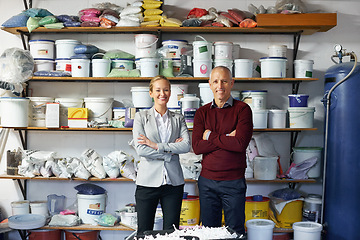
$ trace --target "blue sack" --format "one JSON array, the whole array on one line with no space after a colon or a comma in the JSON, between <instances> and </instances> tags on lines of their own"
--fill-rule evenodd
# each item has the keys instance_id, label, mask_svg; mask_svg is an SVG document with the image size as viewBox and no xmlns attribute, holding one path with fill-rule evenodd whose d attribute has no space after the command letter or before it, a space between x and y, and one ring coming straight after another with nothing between
<instances>
[{"instance_id":1,"label":"blue sack","mask_svg":"<svg viewBox=\"0 0 360 240\"><path fill-rule=\"evenodd\" d=\"M29 16L24 13L20 13L20 14L14 16L5 21L2 25L4 27L26 27L27 25L27 21L29 17Z\"/></svg>"}]
</instances>

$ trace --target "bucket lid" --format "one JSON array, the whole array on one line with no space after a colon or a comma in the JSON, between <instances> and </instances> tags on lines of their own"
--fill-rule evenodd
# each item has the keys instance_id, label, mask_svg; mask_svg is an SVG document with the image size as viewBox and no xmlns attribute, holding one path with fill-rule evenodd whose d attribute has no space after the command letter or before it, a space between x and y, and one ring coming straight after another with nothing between
<instances>
[{"instance_id":1,"label":"bucket lid","mask_svg":"<svg viewBox=\"0 0 360 240\"><path fill-rule=\"evenodd\" d=\"M80 62L90 63L91 60L90 59L80 58L73 58L72 57L71 62L77 62L75 63L79 62L82 63Z\"/></svg>"},{"instance_id":2,"label":"bucket lid","mask_svg":"<svg viewBox=\"0 0 360 240\"><path fill-rule=\"evenodd\" d=\"M55 43L55 41L54 40L42 39L39 39L35 40L31 40L30 39L29 44L37 43L46 42Z\"/></svg>"},{"instance_id":3,"label":"bucket lid","mask_svg":"<svg viewBox=\"0 0 360 240\"><path fill-rule=\"evenodd\" d=\"M322 204L322 199L321 195L317 194L309 194L305 199L304 201L310 203L318 204Z\"/></svg>"},{"instance_id":4,"label":"bucket lid","mask_svg":"<svg viewBox=\"0 0 360 240\"><path fill-rule=\"evenodd\" d=\"M253 195L255 196L250 196L246 197L246 202L266 202L270 201L270 198L260 195ZM261 196L261 201L260 199Z\"/></svg>"},{"instance_id":5,"label":"bucket lid","mask_svg":"<svg viewBox=\"0 0 360 240\"><path fill-rule=\"evenodd\" d=\"M311 232L317 232L322 230L322 225L318 223L314 222L297 222L293 223L293 229L298 231Z\"/></svg>"},{"instance_id":6,"label":"bucket lid","mask_svg":"<svg viewBox=\"0 0 360 240\"><path fill-rule=\"evenodd\" d=\"M73 39L59 39L61 40L57 40L56 39L55 44L80 44L81 42L77 40Z\"/></svg>"},{"instance_id":7,"label":"bucket lid","mask_svg":"<svg viewBox=\"0 0 360 240\"><path fill-rule=\"evenodd\" d=\"M71 59L69 58L56 58L55 61L71 61Z\"/></svg>"},{"instance_id":8,"label":"bucket lid","mask_svg":"<svg viewBox=\"0 0 360 240\"><path fill-rule=\"evenodd\" d=\"M111 60L109 59L93 59L90 61L97 63L95 62L100 63L111 63Z\"/></svg>"},{"instance_id":9,"label":"bucket lid","mask_svg":"<svg viewBox=\"0 0 360 240\"><path fill-rule=\"evenodd\" d=\"M309 63L314 64L314 61L313 60L309 60L301 59L299 60L294 60L294 64L299 63Z\"/></svg>"},{"instance_id":10,"label":"bucket lid","mask_svg":"<svg viewBox=\"0 0 360 240\"><path fill-rule=\"evenodd\" d=\"M233 45L233 43L232 42L224 41L218 41L213 43L215 44L213 45Z\"/></svg>"},{"instance_id":11,"label":"bucket lid","mask_svg":"<svg viewBox=\"0 0 360 240\"><path fill-rule=\"evenodd\" d=\"M37 207L46 205L47 207L47 201L33 201L35 202L30 202L30 206L35 207L33 206Z\"/></svg>"},{"instance_id":12,"label":"bucket lid","mask_svg":"<svg viewBox=\"0 0 360 240\"><path fill-rule=\"evenodd\" d=\"M143 61L148 62L158 62L161 60L158 58L142 58L141 57L140 62L145 62Z\"/></svg>"},{"instance_id":13,"label":"bucket lid","mask_svg":"<svg viewBox=\"0 0 360 240\"><path fill-rule=\"evenodd\" d=\"M111 61L133 61L131 62L135 61L133 59L123 58L112 58Z\"/></svg>"},{"instance_id":14,"label":"bucket lid","mask_svg":"<svg viewBox=\"0 0 360 240\"><path fill-rule=\"evenodd\" d=\"M253 109L252 112L255 113L267 113L270 111L266 109Z\"/></svg>"},{"instance_id":15,"label":"bucket lid","mask_svg":"<svg viewBox=\"0 0 360 240\"><path fill-rule=\"evenodd\" d=\"M209 83L199 83L198 87L203 88L210 88L210 87Z\"/></svg>"},{"instance_id":16,"label":"bucket lid","mask_svg":"<svg viewBox=\"0 0 360 240\"><path fill-rule=\"evenodd\" d=\"M84 97L84 102L113 102L113 98L97 97L86 97L85 99Z\"/></svg>"},{"instance_id":17,"label":"bucket lid","mask_svg":"<svg viewBox=\"0 0 360 240\"><path fill-rule=\"evenodd\" d=\"M166 44L177 42L186 43L187 45L188 41L186 40L180 40L176 39L174 40L163 40L162 43L163 45Z\"/></svg>"},{"instance_id":18,"label":"bucket lid","mask_svg":"<svg viewBox=\"0 0 360 240\"><path fill-rule=\"evenodd\" d=\"M254 60L252 59L234 59L235 64L237 62L254 62Z\"/></svg>"},{"instance_id":19,"label":"bucket lid","mask_svg":"<svg viewBox=\"0 0 360 240\"><path fill-rule=\"evenodd\" d=\"M44 226L46 221L46 217L42 215L38 214L24 214L22 215L16 215L9 217L8 222L10 228L17 229L21 229L25 230L32 229L36 229Z\"/></svg>"},{"instance_id":20,"label":"bucket lid","mask_svg":"<svg viewBox=\"0 0 360 240\"><path fill-rule=\"evenodd\" d=\"M252 220L248 220L246 223L247 228L257 229L261 228L262 229L270 229L274 228L275 224L272 220L264 219L250 219Z\"/></svg>"},{"instance_id":21,"label":"bucket lid","mask_svg":"<svg viewBox=\"0 0 360 240\"><path fill-rule=\"evenodd\" d=\"M22 201L15 201L11 202L11 206L14 207L15 205L15 207L19 205L28 204L31 202L28 200L24 200Z\"/></svg>"},{"instance_id":22,"label":"bucket lid","mask_svg":"<svg viewBox=\"0 0 360 240\"><path fill-rule=\"evenodd\" d=\"M114 111L119 110L126 110L126 107L113 107L113 109Z\"/></svg>"},{"instance_id":23,"label":"bucket lid","mask_svg":"<svg viewBox=\"0 0 360 240\"><path fill-rule=\"evenodd\" d=\"M285 57L264 57L260 58L260 61L265 60L283 60L287 61L287 58Z\"/></svg>"},{"instance_id":24,"label":"bucket lid","mask_svg":"<svg viewBox=\"0 0 360 240\"><path fill-rule=\"evenodd\" d=\"M267 90L244 90L240 92L245 93L251 93L252 92L257 93L258 92L267 93Z\"/></svg>"},{"instance_id":25,"label":"bucket lid","mask_svg":"<svg viewBox=\"0 0 360 240\"><path fill-rule=\"evenodd\" d=\"M289 107L288 110L290 112L315 112L315 107Z\"/></svg>"},{"instance_id":26,"label":"bucket lid","mask_svg":"<svg viewBox=\"0 0 360 240\"><path fill-rule=\"evenodd\" d=\"M35 63L37 61L39 61L54 62L54 59L46 58L34 58Z\"/></svg>"},{"instance_id":27,"label":"bucket lid","mask_svg":"<svg viewBox=\"0 0 360 240\"><path fill-rule=\"evenodd\" d=\"M274 109L269 109L269 112L274 113L286 113L287 111L288 110Z\"/></svg>"}]
</instances>

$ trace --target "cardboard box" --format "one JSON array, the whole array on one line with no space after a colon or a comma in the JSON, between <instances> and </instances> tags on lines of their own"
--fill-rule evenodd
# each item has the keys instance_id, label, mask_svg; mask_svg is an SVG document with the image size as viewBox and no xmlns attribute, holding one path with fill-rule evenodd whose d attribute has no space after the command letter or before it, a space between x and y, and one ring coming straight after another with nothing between
<instances>
[{"instance_id":1,"label":"cardboard box","mask_svg":"<svg viewBox=\"0 0 360 240\"><path fill-rule=\"evenodd\" d=\"M45 120L47 129L48 128L59 128L60 126L60 104L58 103L46 103L46 115Z\"/></svg>"},{"instance_id":2,"label":"cardboard box","mask_svg":"<svg viewBox=\"0 0 360 240\"><path fill-rule=\"evenodd\" d=\"M88 108L68 108L68 124L69 128L87 128L88 116Z\"/></svg>"}]
</instances>

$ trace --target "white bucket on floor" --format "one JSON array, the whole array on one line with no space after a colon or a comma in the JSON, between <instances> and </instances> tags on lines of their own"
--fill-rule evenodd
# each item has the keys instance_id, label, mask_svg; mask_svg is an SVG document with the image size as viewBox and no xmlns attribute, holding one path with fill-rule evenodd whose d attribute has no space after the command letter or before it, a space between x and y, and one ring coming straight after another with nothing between
<instances>
[{"instance_id":1,"label":"white bucket on floor","mask_svg":"<svg viewBox=\"0 0 360 240\"><path fill-rule=\"evenodd\" d=\"M314 117L315 107L290 107L288 108L289 116L289 124L290 128L313 128Z\"/></svg>"},{"instance_id":2,"label":"white bucket on floor","mask_svg":"<svg viewBox=\"0 0 360 240\"><path fill-rule=\"evenodd\" d=\"M273 229L275 225L273 221L265 219L252 219L247 221L246 220L247 232L247 239L250 240L272 240L273 238Z\"/></svg>"},{"instance_id":3,"label":"white bucket on floor","mask_svg":"<svg viewBox=\"0 0 360 240\"><path fill-rule=\"evenodd\" d=\"M111 60L109 59L92 59L92 77L108 77L106 76L110 73L111 65Z\"/></svg>"},{"instance_id":4,"label":"white bucket on floor","mask_svg":"<svg viewBox=\"0 0 360 240\"><path fill-rule=\"evenodd\" d=\"M45 121L46 113L46 103L50 103L54 102L54 98L50 97L29 97L30 101L29 108L29 126L36 127L45 127L46 125Z\"/></svg>"},{"instance_id":5,"label":"white bucket on floor","mask_svg":"<svg viewBox=\"0 0 360 240\"><path fill-rule=\"evenodd\" d=\"M54 65L55 61L52 59L40 58L34 59L34 61L35 65L34 66L34 72L41 71L53 71L54 69Z\"/></svg>"},{"instance_id":6,"label":"white bucket on floor","mask_svg":"<svg viewBox=\"0 0 360 240\"><path fill-rule=\"evenodd\" d=\"M188 43L188 41L184 40L164 40L162 43L163 46L166 50L166 54L165 58L178 58L180 59L182 54L186 51L186 47Z\"/></svg>"},{"instance_id":7,"label":"white bucket on floor","mask_svg":"<svg viewBox=\"0 0 360 240\"><path fill-rule=\"evenodd\" d=\"M72 71L72 77L90 77L90 59L71 59Z\"/></svg>"},{"instance_id":8,"label":"white bucket on floor","mask_svg":"<svg viewBox=\"0 0 360 240\"><path fill-rule=\"evenodd\" d=\"M112 59L111 62L111 68L123 69L130 70L134 69L134 60L130 59L124 59L118 58L120 59Z\"/></svg>"},{"instance_id":9,"label":"white bucket on floor","mask_svg":"<svg viewBox=\"0 0 360 240\"><path fill-rule=\"evenodd\" d=\"M252 78L253 76L253 70L254 60L250 59L235 59L234 62L234 74L235 78Z\"/></svg>"},{"instance_id":10,"label":"white bucket on floor","mask_svg":"<svg viewBox=\"0 0 360 240\"><path fill-rule=\"evenodd\" d=\"M132 99L133 104L135 108L143 108L152 107L153 104L152 99L149 94L149 87L131 87Z\"/></svg>"},{"instance_id":11,"label":"white bucket on floor","mask_svg":"<svg viewBox=\"0 0 360 240\"><path fill-rule=\"evenodd\" d=\"M180 99L181 105L182 114L184 114L184 110L187 109L198 109L200 106L200 99L196 97L196 94L185 94L183 98Z\"/></svg>"},{"instance_id":12,"label":"white bucket on floor","mask_svg":"<svg viewBox=\"0 0 360 240\"><path fill-rule=\"evenodd\" d=\"M77 40L71 39L60 39L62 40L57 40L55 41L56 49L56 58L70 58L75 55L74 50L75 46L81 44L81 42Z\"/></svg>"},{"instance_id":13,"label":"white bucket on floor","mask_svg":"<svg viewBox=\"0 0 360 240\"><path fill-rule=\"evenodd\" d=\"M1 126L4 127L28 127L28 116L29 104L30 100L28 98L12 97L3 97L1 98L0 99L0 106Z\"/></svg>"},{"instance_id":14,"label":"white bucket on floor","mask_svg":"<svg viewBox=\"0 0 360 240\"><path fill-rule=\"evenodd\" d=\"M220 66L224 66L227 67L230 71L232 75L233 69L233 60L227 59L215 59L214 62L214 67Z\"/></svg>"},{"instance_id":15,"label":"white bucket on floor","mask_svg":"<svg viewBox=\"0 0 360 240\"><path fill-rule=\"evenodd\" d=\"M250 106L252 110L261 110L266 109L267 103L267 90L245 90L241 92L241 100L246 103Z\"/></svg>"},{"instance_id":16,"label":"white bucket on floor","mask_svg":"<svg viewBox=\"0 0 360 240\"><path fill-rule=\"evenodd\" d=\"M286 57L287 46L285 45L281 45L273 44L275 45L270 45L268 48L269 53L269 57L283 57L287 58Z\"/></svg>"},{"instance_id":17,"label":"white bucket on floor","mask_svg":"<svg viewBox=\"0 0 360 240\"><path fill-rule=\"evenodd\" d=\"M225 59L232 60L233 54L233 44L232 42L220 41L218 42L214 42L214 59Z\"/></svg>"},{"instance_id":18,"label":"white bucket on floor","mask_svg":"<svg viewBox=\"0 0 360 240\"><path fill-rule=\"evenodd\" d=\"M310 169L307 173L308 177L311 178L316 178L320 177L321 173L321 168L322 152L322 148L320 147L294 147L293 150L292 156L295 164L299 164L304 161L310 158L315 157L317 158L317 163L312 167Z\"/></svg>"},{"instance_id":19,"label":"white bucket on floor","mask_svg":"<svg viewBox=\"0 0 360 240\"><path fill-rule=\"evenodd\" d=\"M95 222L95 219L99 217L101 214L105 213L106 201L106 194L90 195L81 194L77 194L78 212L78 214L81 219L83 223L97 225L97 222Z\"/></svg>"},{"instance_id":20,"label":"white bucket on floor","mask_svg":"<svg viewBox=\"0 0 360 240\"><path fill-rule=\"evenodd\" d=\"M168 108L175 108L180 106L180 100L188 91L188 85L186 84L172 84L171 87L171 95L168 103L167 104Z\"/></svg>"},{"instance_id":21,"label":"white bucket on floor","mask_svg":"<svg viewBox=\"0 0 360 240\"><path fill-rule=\"evenodd\" d=\"M314 61L312 60L294 60L294 64L295 78L312 78L313 76L313 67Z\"/></svg>"},{"instance_id":22,"label":"white bucket on floor","mask_svg":"<svg viewBox=\"0 0 360 240\"><path fill-rule=\"evenodd\" d=\"M210 77L210 75L212 68L212 60L210 59L193 59L193 69L194 77Z\"/></svg>"},{"instance_id":23,"label":"white bucket on floor","mask_svg":"<svg viewBox=\"0 0 360 240\"><path fill-rule=\"evenodd\" d=\"M42 215L46 217L48 217L49 216L47 204L47 201L33 201L35 202L30 202L31 215L32 214L37 214Z\"/></svg>"},{"instance_id":24,"label":"white bucket on floor","mask_svg":"<svg viewBox=\"0 0 360 240\"><path fill-rule=\"evenodd\" d=\"M286 76L286 65L287 59L283 57L265 57L260 59L261 67L261 77L264 78L285 78Z\"/></svg>"},{"instance_id":25,"label":"white bucket on floor","mask_svg":"<svg viewBox=\"0 0 360 240\"><path fill-rule=\"evenodd\" d=\"M196 36L195 35L195 40L192 45L193 45L193 55L194 59L199 60L208 60L212 58L212 43L207 41L202 37L198 35ZM203 39L200 41L196 41L196 38L198 38Z\"/></svg>"},{"instance_id":26,"label":"white bucket on floor","mask_svg":"<svg viewBox=\"0 0 360 240\"><path fill-rule=\"evenodd\" d=\"M286 128L286 119L287 110L271 109L269 110L268 121L268 128Z\"/></svg>"},{"instance_id":27,"label":"white bucket on floor","mask_svg":"<svg viewBox=\"0 0 360 240\"><path fill-rule=\"evenodd\" d=\"M54 48L55 41L51 40L41 39L37 40L30 40L29 43L30 48L30 52L33 58L43 58L50 59L54 60L55 56L55 46Z\"/></svg>"},{"instance_id":28,"label":"white bucket on floor","mask_svg":"<svg viewBox=\"0 0 360 240\"><path fill-rule=\"evenodd\" d=\"M30 201L28 200L25 200L21 201L15 201L11 202L12 211L12 215L18 215L29 214L30 212Z\"/></svg>"},{"instance_id":29,"label":"white bucket on floor","mask_svg":"<svg viewBox=\"0 0 360 240\"><path fill-rule=\"evenodd\" d=\"M142 58L140 59L140 63L141 69L140 67L141 77L154 77L158 75L159 75L159 71L160 59L156 58Z\"/></svg>"},{"instance_id":30,"label":"white bucket on floor","mask_svg":"<svg viewBox=\"0 0 360 240\"><path fill-rule=\"evenodd\" d=\"M294 240L305 240L303 239L310 240L320 240L321 238L322 225L318 223L312 222L295 222L294 224L293 222L294 236Z\"/></svg>"},{"instance_id":31,"label":"white bucket on floor","mask_svg":"<svg viewBox=\"0 0 360 240\"><path fill-rule=\"evenodd\" d=\"M54 102L58 102L60 105L60 126L68 126L68 108L79 108L83 107L83 99L75 98L55 98Z\"/></svg>"},{"instance_id":32,"label":"white bucket on floor","mask_svg":"<svg viewBox=\"0 0 360 240\"><path fill-rule=\"evenodd\" d=\"M85 108L88 108L89 117L88 121L106 122L112 120L112 110L113 98L92 97L86 97L85 99L84 97Z\"/></svg>"},{"instance_id":33,"label":"white bucket on floor","mask_svg":"<svg viewBox=\"0 0 360 240\"><path fill-rule=\"evenodd\" d=\"M276 179L277 169L277 161L278 157L262 157L258 156L254 158L254 177L255 179L264 180L271 180Z\"/></svg>"},{"instance_id":34,"label":"white bucket on floor","mask_svg":"<svg viewBox=\"0 0 360 240\"><path fill-rule=\"evenodd\" d=\"M135 36L135 58L154 58L156 54L156 44L158 40L157 36L152 34L138 34L136 35Z\"/></svg>"},{"instance_id":35,"label":"white bucket on floor","mask_svg":"<svg viewBox=\"0 0 360 240\"><path fill-rule=\"evenodd\" d=\"M71 59L67 58L61 59L63 58L58 58L55 60L56 64L56 68L55 66L56 71L62 71L66 72L71 73Z\"/></svg>"},{"instance_id":36,"label":"white bucket on floor","mask_svg":"<svg viewBox=\"0 0 360 240\"><path fill-rule=\"evenodd\" d=\"M199 86L200 91L200 95L201 103L202 106L212 101L214 97L212 90L211 91L209 83L199 83L198 88Z\"/></svg>"},{"instance_id":37,"label":"white bucket on floor","mask_svg":"<svg viewBox=\"0 0 360 240\"><path fill-rule=\"evenodd\" d=\"M268 116L268 110L262 109L260 110L252 110L253 120L253 128L261 129L263 128L267 128Z\"/></svg>"}]
</instances>

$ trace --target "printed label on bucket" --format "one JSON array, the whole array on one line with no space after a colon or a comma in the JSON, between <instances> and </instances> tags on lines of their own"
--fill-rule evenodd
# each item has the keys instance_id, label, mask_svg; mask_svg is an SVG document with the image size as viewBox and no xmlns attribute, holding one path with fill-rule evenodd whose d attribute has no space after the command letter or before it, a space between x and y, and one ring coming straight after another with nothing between
<instances>
[{"instance_id":1,"label":"printed label on bucket","mask_svg":"<svg viewBox=\"0 0 360 240\"><path fill-rule=\"evenodd\" d=\"M311 79L312 75L312 71L306 71L305 76L306 77L310 77Z\"/></svg>"},{"instance_id":2,"label":"printed label on bucket","mask_svg":"<svg viewBox=\"0 0 360 240\"><path fill-rule=\"evenodd\" d=\"M198 48L200 54L201 53L208 52L208 50L207 46L202 46Z\"/></svg>"},{"instance_id":3,"label":"printed label on bucket","mask_svg":"<svg viewBox=\"0 0 360 240\"><path fill-rule=\"evenodd\" d=\"M206 64L202 64L200 67L200 70L201 74L206 74L208 70L208 68Z\"/></svg>"},{"instance_id":4,"label":"printed label on bucket","mask_svg":"<svg viewBox=\"0 0 360 240\"><path fill-rule=\"evenodd\" d=\"M100 208L100 203L96 203L94 204L90 204L87 210L87 214L92 215L100 215L104 213L104 211L103 210L99 210Z\"/></svg>"}]
</instances>

